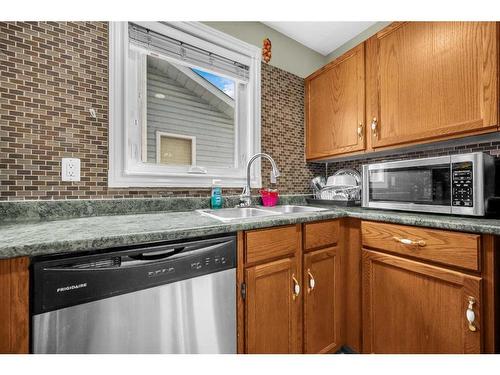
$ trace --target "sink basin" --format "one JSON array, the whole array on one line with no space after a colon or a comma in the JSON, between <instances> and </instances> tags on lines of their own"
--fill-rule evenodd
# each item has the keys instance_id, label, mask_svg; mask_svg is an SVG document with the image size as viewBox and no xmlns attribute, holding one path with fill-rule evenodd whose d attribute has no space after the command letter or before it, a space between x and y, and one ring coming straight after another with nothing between
<instances>
[{"instance_id":1,"label":"sink basin","mask_svg":"<svg viewBox=\"0 0 500 375\"><path fill-rule=\"evenodd\" d=\"M285 214L323 211L327 209L307 206L285 205L280 206L256 208L252 207L244 208L229 208L213 210L214 209L198 210L202 215L208 216L224 222L241 219L262 217Z\"/></svg>"},{"instance_id":2,"label":"sink basin","mask_svg":"<svg viewBox=\"0 0 500 375\"><path fill-rule=\"evenodd\" d=\"M323 208L313 207L309 206L287 205L282 205L280 206L262 208L269 211L284 213L282 214L293 213L300 213L313 212L324 211L327 209Z\"/></svg>"},{"instance_id":3,"label":"sink basin","mask_svg":"<svg viewBox=\"0 0 500 375\"><path fill-rule=\"evenodd\" d=\"M229 221L238 219L242 219L259 217L263 217L277 215L282 213L269 210L262 209L249 207L250 208L229 208L213 210L213 209L202 210L198 210L201 214L215 218L222 221Z\"/></svg>"}]
</instances>

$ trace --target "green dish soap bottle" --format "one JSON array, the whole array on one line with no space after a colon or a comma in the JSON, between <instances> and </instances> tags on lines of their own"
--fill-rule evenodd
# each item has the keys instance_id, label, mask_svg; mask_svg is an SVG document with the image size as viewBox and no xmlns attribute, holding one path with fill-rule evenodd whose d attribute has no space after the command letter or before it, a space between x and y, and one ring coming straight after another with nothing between
<instances>
[{"instance_id":1,"label":"green dish soap bottle","mask_svg":"<svg viewBox=\"0 0 500 375\"><path fill-rule=\"evenodd\" d=\"M223 202L221 180L217 179L213 179L215 180L212 180L211 199L211 208L214 209L218 209L222 208L223 204Z\"/></svg>"}]
</instances>

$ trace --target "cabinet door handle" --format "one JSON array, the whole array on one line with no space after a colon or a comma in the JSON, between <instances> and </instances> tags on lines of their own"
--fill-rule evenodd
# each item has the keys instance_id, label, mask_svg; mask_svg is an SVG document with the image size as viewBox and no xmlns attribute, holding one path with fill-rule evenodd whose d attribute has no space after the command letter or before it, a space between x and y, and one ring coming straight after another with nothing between
<instances>
[{"instance_id":1,"label":"cabinet door handle","mask_svg":"<svg viewBox=\"0 0 500 375\"><path fill-rule=\"evenodd\" d=\"M299 295L300 293L300 286L298 281L295 276L295 274L292 274L293 286L292 297L294 301Z\"/></svg>"},{"instance_id":2,"label":"cabinet door handle","mask_svg":"<svg viewBox=\"0 0 500 375\"><path fill-rule=\"evenodd\" d=\"M396 237L394 235L393 239L398 242L407 245L417 245L421 247L422 247L426 246L426 242L424 240L420 240L414 241L414 240Z\"/></svg>"},{"instance_id":3,"label":"cabinet door handle","mask_svg":"<svg viewBox=\"0 0 500 375\"><path fill-rule=\"evenodd\" d=\"M362 139L363 137L363 123L360 122L358 126L357 131L359 139Z\"/></svg>"},{"instance_id":4,"label":"cabinet door handle","mask_svg":"<svg viewBox=\"0 0 500 375\"><path fill-rule=\"evenodd\" d=\"M468 322L468 326L469 330L473 332L477 331L477 328L475 324L475 313L473 309L473 306L476 302L474 297L469 296L468 299L468 307L466 311L466 317Z\"/></svg>"},{"instance_id":5,"label":"cabinet door handle","mask_svg":"<svg viewBox=\"0 0 500 375\"><path fill-rule=\"evenodd\" d=\"M307 269L307 272L309 279L308 293L308 294L312 292L314 290L315 286L315 280L311 272L310 273L310 269Z\"/></svg>"},{"instance_id":6,"label":"cabinet door handle","mask_svg":"<svg viewBox=\"0 0 500 375\"><path fill-rule=\"evenodd\" d=\"M372 132L374 137L378 136L377 135L377 126L378 122L376 117L375 116L372 120L371 127Z\"/></svg>"}]
</instances>

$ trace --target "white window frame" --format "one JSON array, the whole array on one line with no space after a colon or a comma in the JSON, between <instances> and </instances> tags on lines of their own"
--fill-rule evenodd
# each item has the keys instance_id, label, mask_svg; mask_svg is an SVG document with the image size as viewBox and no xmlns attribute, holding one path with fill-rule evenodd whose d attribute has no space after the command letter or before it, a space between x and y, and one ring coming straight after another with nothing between
<instances>
[{"instance_id":1,"label":"white window frame","mask_svg":"<svg viewBox=\"0 0 500 375\"><path fill-rule=\"evenodd\" d=\"M192 161L191 165L196 165L196 136L191 136L171 133L160 131L156 131L156 162L159 164L161 160L161 137L164 136L170 138L189 140L191 141L191 157Z\"/></svg>"},{"instance_id":2,"label":"white window frame","mask_svg":"<svg viewBox=\"0 0 500 375\"><path fill-rule=\"evenodd\" d=\"M261 147L260 110L260 78L261 50L256 47L197 22L134 22L139 25L239 62L250 67L250 75L246 91L247 109L246 113L235 113L235 117L244 116L246 126L236 126L236 131L240 144L243 142L245 152L235 155L238 168L211 168L207 170L194 166L186 172L186 167L176 167L143 162L143 141L142 137L144 113L142 108L130 106L131 100L136 100L137 92L142 90L135 83L130 81L128 73L130 69L128 55L129 48L128 33L128 22L110 22L109 27L109 158L108 187L211 187L213 179L221 179L223 187L242 187L246 182L246 163L253 154L260 152ZM252 169L251 180L251 187L261 187L261 173L260 160L256 160Z\"/></svg>"}]
</instances>

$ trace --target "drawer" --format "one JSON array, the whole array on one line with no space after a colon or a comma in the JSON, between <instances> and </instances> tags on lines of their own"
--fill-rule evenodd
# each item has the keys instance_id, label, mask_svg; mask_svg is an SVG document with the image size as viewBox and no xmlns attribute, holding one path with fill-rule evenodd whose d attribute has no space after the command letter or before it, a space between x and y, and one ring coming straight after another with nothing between
<instances>
[{"instance_id":1,"label":"drawer","mask_svg":"<svg viewBox=\"0 0 500 375\"><path fill-rule=\"evenodd\" d=\"M304 224L304 238L305 236L304 244L304 248L307 252L307 250L315 249L334 245L338 243L340 230L339 220L332 220L330 221L324 221Z\"/></svg>"},{"instance_id":2,"label":"drawer","mask_svg":"<svg viewBox=\"0 0 500 375\"><path fill-rule=\"evenodd\" d=\"M249 231L245 232L246 245L245 254L245 263L254 263L289 255L293 255L300 245L301 232L300 231L300 225L293 225L291 226L287 226L269 229Z\"/></svg>"},{"instance_id":3,"label":"drawer","mask_svg":"<svg viewBox=\"0 0 500 375\"><path fill-rule=\"evenodd\" d=\"M479 261L480 235L416 227L372 222L363 221L361 226L362 234L362 246L374 249L378 249L439 263L474 270L479 270Z\"/></svg>"}]
</instances>

